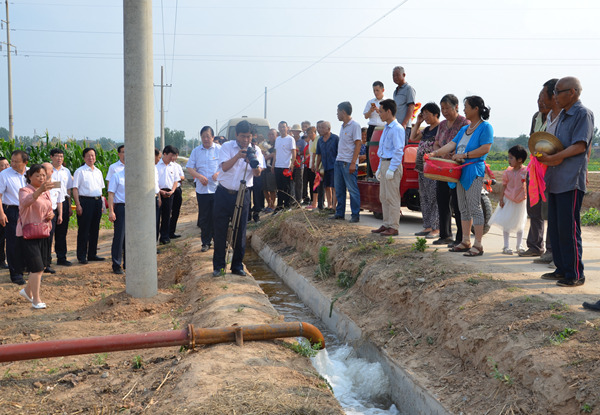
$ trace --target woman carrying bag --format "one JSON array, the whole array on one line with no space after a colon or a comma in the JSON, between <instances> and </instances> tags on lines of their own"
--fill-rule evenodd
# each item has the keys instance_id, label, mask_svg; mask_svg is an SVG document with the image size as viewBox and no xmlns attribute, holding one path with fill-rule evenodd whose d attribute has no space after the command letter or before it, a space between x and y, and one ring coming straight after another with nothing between
<instances>
[{"instance_id":1,"label":"woman carrying bag","mask_svg":"<svg viewBox=\"0 0 600 415\"><path fill-rule=\"evenodd\" d=\"M47 245L51 227L51 221L54 215L49 191L53 186L52 181L47 181L45 168L40 164L35 164L27 171L26 176L28 185L19 190L19 219L17 224L16 233L19 249L25 265L30 273L26 286L20 291L20 295L32 303L34 309L45 309L47 305L40 300L40 289L42 273L47 265Z\"/></svg>"}]
</instances>

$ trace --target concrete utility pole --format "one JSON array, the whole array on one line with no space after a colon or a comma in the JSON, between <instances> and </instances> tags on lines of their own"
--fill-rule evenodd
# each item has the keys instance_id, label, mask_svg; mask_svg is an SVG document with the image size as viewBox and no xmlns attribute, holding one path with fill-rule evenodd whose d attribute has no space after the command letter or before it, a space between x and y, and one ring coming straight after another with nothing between
<instances>
[{"instance_id":1,"label":"concrete utility pole","mask_svg":"<svg viewBox=\"0 0 600 415\"><path fill-rule=\"evenodd\" d=\"M161 81L160 85L154 85L155 87L160 86L161 90L161 107L160 111L161 115L160 136L160 146L161 144L160 150L162 151L165 146L165 138L164 131L165 133L164 120L164 87L171 87L171 84L164 84L164 66L161 66Z\"/></svg>"},{"instance_id":2,"label":"concrete utility pole","mask_svg":"<svg viewBox=\"0 0 600 415\"><path fill-rule=\"evenodd\" d=\"M6 44L7 48L8 79L8 100L9 122L9 139L12 140L14 139L14 125L12 103L12 83L11 60L11 49L10 36L9 13L9 6L8 1L5 2L6 8L6 24L7 40Z\"/></svg>"},{"instance_id":3,"label":"concrete utility pole","mask_svg":"<svg viewBox=\"0 0 600 415\"><path fill-rule=\"evenodd\" d=\"M124 93L125 130L126 218L126 251L127 255L126 292L134 297L147 298L155 296L157 292L156 226L155 193L154 136L153 101L152 8L152 0L123 0L124 28Z\"/></svg>"}]
</instances>

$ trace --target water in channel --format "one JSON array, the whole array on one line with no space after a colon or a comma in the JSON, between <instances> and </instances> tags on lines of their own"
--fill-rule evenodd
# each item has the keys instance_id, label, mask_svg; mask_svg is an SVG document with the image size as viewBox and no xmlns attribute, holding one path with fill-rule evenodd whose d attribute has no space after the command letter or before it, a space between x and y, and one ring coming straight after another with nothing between
<instances>
[{"instance_id":1,"label":"water in channel","mask_svg":"<svg viewBox=\"0 0 600 415\"><path fill-rule=\"evenodd\" d=\"M340 342L333 332L329 331L321 321L296 295L263 261L254 250L248 249L245 254L244 263L268 297L275 309L284 316L286 321L303 321L314 325L321 331L325 338L327 349L321 351L311 360L314 367L331 385L335 395L347 414L351 415L360 414L370 415L389 414L400 414L396 407L389 399L389 382L379 363L371 363L364 359L357 358L353 348Z\"/></svg>"}]
</instances>

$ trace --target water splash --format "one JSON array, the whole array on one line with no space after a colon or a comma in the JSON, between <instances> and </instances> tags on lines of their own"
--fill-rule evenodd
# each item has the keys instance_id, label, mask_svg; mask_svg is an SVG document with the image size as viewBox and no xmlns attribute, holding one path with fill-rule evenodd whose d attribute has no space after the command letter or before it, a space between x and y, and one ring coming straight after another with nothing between
<instances>
[{"instance_id":1,"label":"water splash","mask_svg":"<svg viewBox=\"0 0 600 415\"><path fill-rule=\"evenodd\" d=\"M346 345L334 349L330 356L327 350L320 351L317 356L311 359L313 365L317 370L330 384L336 397L348 415L358 415L401 414L393 404L388 409L384 409L384 402L389 402L389 382L379 363L371 363L366 360L354 357L354 350Z\"/></svg>"}]
</instances>

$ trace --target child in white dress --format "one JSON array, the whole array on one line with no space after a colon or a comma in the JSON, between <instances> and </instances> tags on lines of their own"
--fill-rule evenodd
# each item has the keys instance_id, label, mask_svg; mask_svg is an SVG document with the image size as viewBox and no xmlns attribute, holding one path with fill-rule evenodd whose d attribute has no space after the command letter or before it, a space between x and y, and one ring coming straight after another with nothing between
<instances>
[{"instance_id":1,"label":"child in white dress","mask_svg":"<svg viewBox=\"0 0 600 415\"><path fill-rule=\"evenodd\" d=\"M504 243L503 254L512 255L513 253L509 246L509 237L511 232L516 232L517 239L516 250L519 253L522 249L522 242L524 229L527 217L526 208L526 189L527 169L523 166L523 162L527 159L527 152L524 147L520 145L512 146L508 151L508 158L509 166L504 172L502 178L503 189L499 204L491 218L490 223L503 229Z\"/></svg>"}]
</instances>

